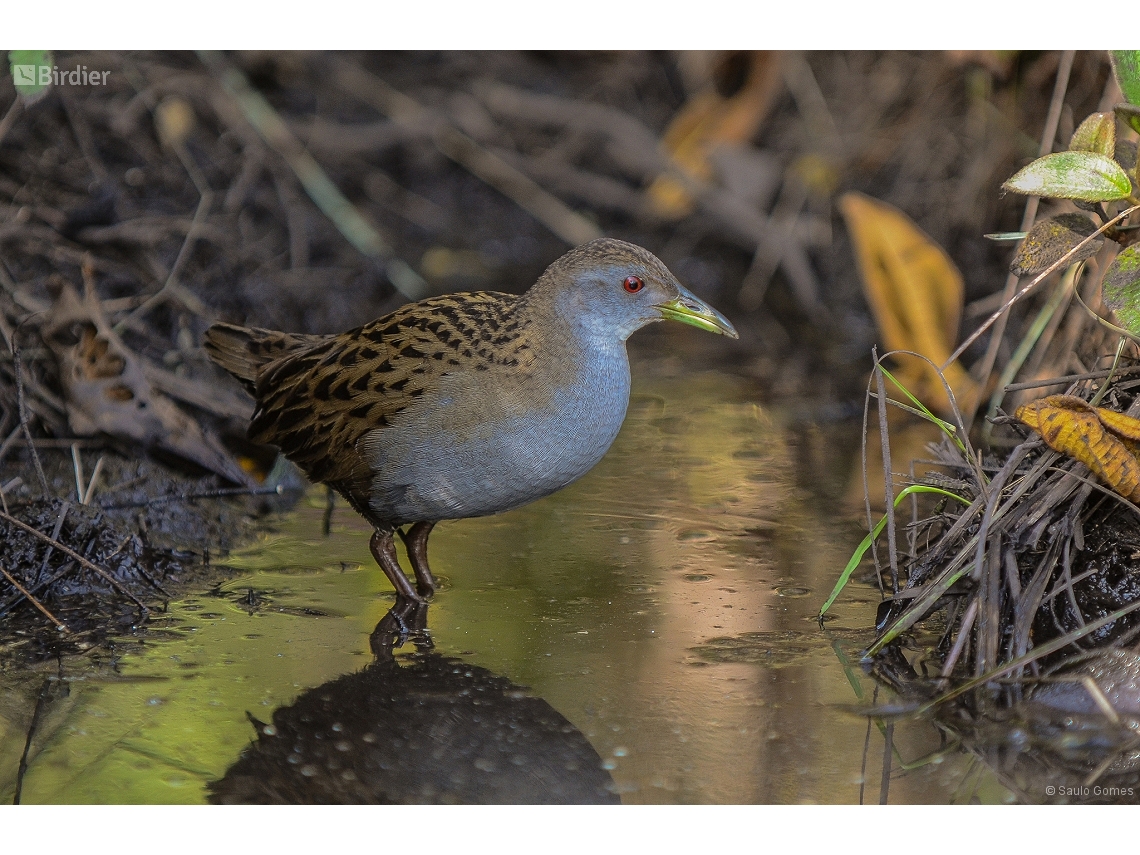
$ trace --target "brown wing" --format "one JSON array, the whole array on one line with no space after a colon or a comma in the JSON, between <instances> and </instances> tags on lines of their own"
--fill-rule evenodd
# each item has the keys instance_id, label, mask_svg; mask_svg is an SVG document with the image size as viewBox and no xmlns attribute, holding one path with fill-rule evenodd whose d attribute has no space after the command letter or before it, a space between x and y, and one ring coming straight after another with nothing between
<instances>
[{"instance_id":1,"label":"brown wing","mask_svg":"<svg viewBox=\"0 0 1140 855\"><path fill-rule=\"evenodd\" d=\"M362 511L371 474L357 451L357 441L368 432L388 427L394 416L437 387L442 377L455 370L487 371L492 364L517 365L532 358L513 311L519 298L507 294L483 292L433 298L409 305L363 327L331 337L265 364L256 378L257 407L249 431L250 439L276 445L313 480L331 484Z\"/></svg>"}]
</instances>

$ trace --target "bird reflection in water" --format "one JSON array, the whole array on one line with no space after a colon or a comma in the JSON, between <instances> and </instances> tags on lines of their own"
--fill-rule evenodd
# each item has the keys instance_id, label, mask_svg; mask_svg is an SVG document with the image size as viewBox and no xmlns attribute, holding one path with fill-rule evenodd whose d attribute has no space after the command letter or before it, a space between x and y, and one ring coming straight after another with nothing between
<instances>
[{"instance_id":1,"label":"bird reflection in water","mask_svg":"<svg viewBox=\"0 0 1140 855\"><path fill-rule=\"evenodd\" d=\"M343 676L303 693L292 705L275 710L270 725L250 717L258 735L221 779L209 785L210 802L234 804L301 803L400 803L553 804L620 803L598 753L580 731L542 699L530 695L505 677L432 651L426 624L427 605L400 602L377 626L370 639L376 660L359 672ZM416 645L416 653L396 659L392 651L409 636Z\"/></svg>"}]
</instances>

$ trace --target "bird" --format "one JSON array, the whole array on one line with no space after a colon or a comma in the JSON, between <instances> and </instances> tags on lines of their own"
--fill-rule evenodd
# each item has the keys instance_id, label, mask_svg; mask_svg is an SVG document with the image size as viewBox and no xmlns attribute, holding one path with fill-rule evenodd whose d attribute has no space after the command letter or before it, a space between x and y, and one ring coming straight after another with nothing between
<instances>
[{"instance_id":1,"label":"bird","mask_svg":"<svg viewBox=\"0 0 1140 855\"><path fill-rule=\"evenodd\" d=\"M657 256L638 245L605 237L574 248L553 262L521 296L490 291L445 294L410 303L361 327L334 335L300 334L218 323L206 329L204 347L210 358L240 381L257 401L247 434L252 441L276 446L312 480L330 486L373 526L370 551L402 600L423 605L437 588L427 557L427 539L438 522L501 513L549 495L582 477L601 459L618 434L628 407L631 381L626 339L646 324L669 319L738 339L737 331L724 316L682 286ZM394 536L403 539L416 582L415 588L399 566Z\"/></svg>"}]
</instances>

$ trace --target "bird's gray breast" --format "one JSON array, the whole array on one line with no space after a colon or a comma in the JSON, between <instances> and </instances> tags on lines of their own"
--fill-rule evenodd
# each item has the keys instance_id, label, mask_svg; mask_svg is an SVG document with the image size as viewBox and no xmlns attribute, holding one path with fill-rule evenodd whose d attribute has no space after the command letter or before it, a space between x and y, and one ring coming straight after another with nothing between
<instances>
[{"instance_id":1,"label":"bird's gray breast","mask_svg":"<svg viewBox=\"0 0 1140 855\"><path fill-rule=\"evenodd\" d=\"M553 363L547 371L502 371L468 372L443 377L439 387L423 396L388 427L366 435L360 446L373 474L370 504L377 518L393 523L474 517L508 510L552 493L584 475L603 457L619 431L629 403L630 374L623 342L574 361L574 371Z\"/></svg>"}]
</instances>

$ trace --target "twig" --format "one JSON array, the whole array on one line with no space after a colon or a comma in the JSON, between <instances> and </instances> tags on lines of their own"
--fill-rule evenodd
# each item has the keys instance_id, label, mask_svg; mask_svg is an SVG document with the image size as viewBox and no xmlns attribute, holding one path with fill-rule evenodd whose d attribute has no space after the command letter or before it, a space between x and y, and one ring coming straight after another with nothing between
<instances>
[{"instance_id":1,"label":"twig","mask_svg":"<svg viewBox=\"0 0 1140 855\"><path fill-rule=\"evenodd\" d=\"M253 88L245 74L227 62L223 55L216 51L199 51L198 56L216 78L261 139L284 158L312 200L352 245L364 255L384 260L388 276L394 286L409 299L418 299L428 292L426 282L406 262L394 256L393 250L379 232L343 194L304 147L265 98Z\"/></svg>"},{"instance_id":2,"label":"twig","mask_svg":"<svg viewBox=\"0 0 1140 855\"><path fill-rule=\"evenodd\" d=\"M1140 365L1089 372L1081 374L1068 375L1042 380L1024 382L1005 386L1004 391L1010 392L1057 385L1068 385L1087 380L1101 379L1109 377L1140 373Z\"/></svg>"},{"instance_id":3,"label":"twig","mask_svg":"<svg viewBox=\"0 0 1140 855\"><path fill-rule=\"evenodd\" d=\"M869 411L871 398L870 385L877 371L872 373L868 380L867 393L864 398L864 404L862 418L861 443L861 468L867 529L869 533L874 531L875 525L871 504L871 493L869 481L868 450L869 422ZM871 542L871 551L876 570L875 577L881 596L885 596L883 585L882 575L880 571L881 565L878 552L878 538L873 538ZM872 346L872 356L876 366L880 365L876 346ZM889 505L892 501L893 496L884 496L884 502ZM897 594L897 590L893 590L892 595Z\"/></svg>"},{"instance_id":4,"label":"twig","mask_svg":"<svg viewBox=\"0 0 1140 855\"><path fill-rule=\"evenodd\" d=\"M110 585L136 604L140 611L140 621L145 621L149 614L149 609L134 595L109 573L62 543L49 537L43 533L6 513L0 513L0 518L38 538L52 544L57 548L75 560L82 566L87 568L106 580Z\"/></svg>"},{"instance_id":5,"label":"twig","mask_svg":"<svg viewBox=\"0 0 1140 855\"><path fill-rule=\"evenodd\" d=\"M97 506L103 510L118 510L139 507L148 507L173 501L185 501L206 498L215 498L244 495L280 495L284 490L282 485L269 488L227 488L196 493L176 494L150 498L140 501L105 505L101 504Z\"/></svg>"},{"instance_id":6,"label":"twig","mask_svg":"<svg viewBox=\"0 0 1140 855\"><path fill-rule=\"evenodd\" d=\"M948 678L952 672L969 638L978 609L979 602L976 596L971 601L962 619L958 634L952 647L945 660L941 673L943 679Z\"/></svg>"},{"instance_id":7,"label":"twig","mask_svg":"<svg viewBox=\"0 0 1140 855\"><path fill-rule=\"evenodd\" d=\"M17 391L17 406L19 414L21 427L24 434L28 449L34 463L34 467L44 496L48 496L48 484L37 452L33 443L28 420L20 358L20 349L13 335L12 350Z\"/></svg>"},{"instance_id":8,"label":"twig","mask_svg":"<svg viewBox=\"0 0 1140 855\"><path fill-rule=\"evenodd\" d=\"M926 702L915 711L916 716L924 715L937 706L1018 669L1031 662L1038 660L1055 652L1133 612L1140 608L1140 601L1135 601L1130 604L1063 636L1055 638L1036 647L1027 653L998 667L987 673L970 679L946 693Z\"/></svg>"},{"instance_id":9,"label":"twig","mask_svg":"<svg viewBox=\"0 0 1140 855\"><path fill-rule=\"evenodd\" d=\"M340 158L359 156L376 156L399 145L425 141L429 138L425 129L410 129L390 120L361 123L338 123L319 117L310 120L291 119L288 123L307 149Z\"/></svg>"},{"instance_id":10,"label":"twig","mask_svg":"<svg viewBox=\"0 0 1140 855\"><path fill-rule=\"evenodd\" d=\"M659 138L641 122L620 111L606 106L540 94L501 84L477 84L471 88L492 112L535 125L552 125L603 138L607 143L606 152L623 168L641 180L650 182L664 174L678 182L705 213L719 222L735 239L743 241L753 253L761 249L769 258L780 258L780 264L798 294L819 294L819 287L804 248L798 241L782 243L770 219L745 200L723 189L697 179L671 162L663 153ZM813 306L804 308L814 312L823 310Z\"/></svg>"},{"instance_id":11,"label":"twig","mask_svg":"<svg viewBox=\"0 0 1140 855\"><path fill-rule=\"evenodd\" d=\"M483 148L474 140L441 118L433 117L429 111L413 99L395 89L379 78L344 60L334 60L336 82L343 91L363 100L406 128L422 127L427 123L432 129L432 141L440 152L513 201L573 247L604 235L600 229L504 160Z\"/></svg>"},{"instance_id":12,"label":"twig","mask_svg":"<svg viewBox=\"0 0 1140 855\"><path fill-rule=\"evenodd\" d=\"M96 486L104 464L104 456L101 455L98 459L85 492L80 503L84 505L89 504L94 494Z\"/></svg>"},{"instance_id":13,"label":"twig","mask_svg":"<svg viewBox=\"0 0 1140 855\"><path fill-rule=\"evenodd\" d=\"M1001 606L1001 555L1002 535L1001 531L994 531L985 541L986 551L984 564L976 566L971 575L978 584L975 598L979 605L975 638L974 669L976 674L984 673L997 662L1001 630L1000 622ZM996 478L993 484L994 491L1000 493L1001 489ZM988 521L983 517L983 527Z\"/></svg>"},{"instance_id":14,"label":"twig","mask_svg":"<svg viewBox=\"0 0 1140 855\"><path fill-rule=\"evenodd\" d=\"M82 505L85 492L82 463L78 446L74 442L71 446L71 454L73 465L73 469L76 486L76 500Z\"/></svg>"},{"instance_id":15,"label":"twig","mask_svg":"<svg viewBox=\"0 0 1140 855\"><path fill-rule=\"evenodd\" d=\"M1075 54L1073 50L1062 51L1058 67L1053 94L1043 130L1038 157L1042 157L1051 152L1061 113ZM983 383L992 371L1009 317L1004 314L1016 299L1013 295L1020 277L1012 272L1008 275L1003 291L1003 306L998 313L970 337L969 342L973 342L983 330L997 319L998 323L985 354L975 374ZM1035 219L1040 197L1032 196L1027 200L1019 231L1027 232ZM954 362L967 345L962 345L946 363L946 367ZM968 414L971 421L981 401L980 395L977 403ZM1035 279L1029 288L1043 278L1044 274ZM1049 271L1055 270L1056 264Z\"/></svg>"},{"instance_id":16,"label":"twig","mask_svg":"<svg viewBox=\"0 0 1140 855\"><path fill-rule=\"evenodd\" d=\"M658 222L659 217L643 193L624 182L610 177L580 169L550 157L548 152L539 157L533 157L503 148L495 148L491 151L498 157L514 166L536 181L543 183L555 191L584 202L592 208L619 212L646 222Z\"/></svg>"},{"instance_id":17,"label":"twig","mask_svg":"<svg viewBox=\"0 0 1140 855\"><path fill-rule=\"evenodd\" d=\"M222 203L222 210L229 214L237 214L244 205L251 190L256 183L265 165L264 160L264 148L256 141L246 143L243 149L242 165L241 170L227 190Z\"/></svg>"},{"instance_id":18,"label":"twig","mask_svg":"<svg viewBox=\"0 0 1140 855\"><path fill-rule=\"evenodd\" d=\"M59 515L56 522L50 538L54 541L58 540L65 519L71 506L70 502L64 501L61 506ZM37 582L42 577L48 566L49 561L53 551L53 545L49 544L36 575Z\"/></svg>"},{"instance_id":19,"label":"twig","mask_svg":"<svg viewBox=\"0 0 1140 855\"><path fill-rule=\"evenodd\" d=\"M793 99L808 131L809 137L818 145L833 152L838 148L841 142L838 127L827 105L826 100L815 75L802 52L793 52L785 58L783 80Z\"/></svg>"},{"instance_id":20,"label":"twig","mask_svg":"<svg viewBox=\"0 0 1140 855\"><path fill-rule=\"evenodd\" d=\"M1092 786L1111 767L1125 757L1140 744L1140 738L1132 733L1129 739L1117 748L1115 752L1109 754L1089 775L1082 783L1087 788Z\"/></svg>"},{"instance_id":21,"label":"twig","mask_svg":"<svg viewBox=\"0 0 1140 855\"><path fill-rule=\"evenodd\" d=\"M1079 251L1090 242L1098 237L1115 224L1140 209L1140 205L1134 205L1119 213L1073 247L1060 258L1037 276L1007 301L962 343L948 358L942 365L943 371L961 356L988 328L1005 315L1009 308L1042 281L1055 271L1063 266Z\"/></svg>"},{"instance_id":22,"label":"twig","mask_svg":"<svg viewBox=\"0 0 1140 855\"><path fill-rule=\"evenodd\" d=\"M308 268L310 261L310 248L305 226L305 215L299 198L285 170L273 170L274 184L279 202L284 212L289 240L289 267L294 270Z\"/></svg>"},{"instance_id":23,"label":"twig","mask_svg":"<svg viewBox=\"0 0 1140 855\"><path fill-rule=\"evenodd\" d=\"M55 438L46 437L33 439L32 446L38 449L68 449L73 445L83 448L102 448L107 446L107 440L97 438L63 437ZM12 437L5 441L6 445Z\"/></svg>"},{"instance_id":24,"label":"twig","mask_svg":"<svg viewBox=\"0 0 1140 855\"><path fill-rule=\"evenodd\" d=\"M22 430L22 424L18 423L11 432L0 445L0 462L2 462L10 448L14 445Z\"/></svg>"},{"instance_id":25,"label":"twig","mask_svg":"<svg viewBox=\"0 0 1140 855\"><path fill-rule=\"evenodd\" d=\"M129 314L113 326L114 331L121 335L126 328L161 303L172 296L179 300L188 310L201 317L210 318L212 314L211 310L194 294L179 282L179 276L190 255L191 250L197 242L205 219L213 203L214 194L208 190L202 193L190 226L187 230L178 255L162 286ZM86 282L89 265L85 263L83 267Z\"/></svg>"},{"instance_id":26,"label":"twig","mask_svg":"<svg viewBox=\"0 0 1140 855\"><path fill-rule=\"evenodd\" d=\"M789 168L785 173L784 181L769 220L778 232L777 240L782 245L789 246L795 243L800 226L799 217L809 196L806 184ZM764 246L760 246L755 253L750 268L743 278L738 298L742 307L754 310L761 306L773 276L782 261L782 255L774 256L766 252ZM801 293L802 289L796 288L796 295L804 309L818 311L820 307L818 293L813 292Z\"/></svg>"},{"instance_id":27,"label":"twig","mask_svg":"<svg viewBox=\"0 0 1140 855\"><path fill-rule=\"evenodd\" d=\"M29 590L33 594L37 594L41 591L45 590L65 576L72 568L75 563L69 560L62 565L61 569L47 579L37 583ZM0 607L0 616L6 614L21 602L22 596L18 595L2 607Z\"/></svg>"},{"instance_id":28,"label":"twig","mask_svg":"<svg viewBox=\"0 0 1140 855\"><path fill-rule=\"evenodd\" d=\"M896 522L894 512L894 491L889 438L889 432L887 421L885 384L882 368L877 356L873 351L876 361L875 380L877 391L877 412L880 428L881 451L884 474L884 499L887 517L887 538L889 561L892 583L892 593L897 593L899 589L899 574L896 535Z\"/></svg>"},{"instance_id":29,"label":"twig","mask_svg":"<svg viewBox=\"0 0 1140 855\"><path fill-rule=\"evenodd\" d=\"M13 805L20 804L21 800L23 782L28 766L28 757L33 738L48 702L51 692L52 683L51 679L45 679L40 690L26 737L25 744L18 766L15 793L13 799Z\"/></svg>"},{"instance_id":30,"label":"twig","mask_svg":"<svg viewBox=\"0 0 1140 855\"><path fill-rule=\"evenodd\" d=\"M0 564L0 573L38 610L47 617L58 630L66 633L70 633L70 629L62 621L57 618L41 603L16 579Z\"/></svg>"},{"instance_id":31,"label":"twig","mask_svg":"<svg viewBox=\"0 0 1140 855\"><path fill-rule=\"evenodd\" d=\"M1028 360L1033 350L1037 349L1037 364L1039 364L1049 344L1052 335L1051 331L1055 332L1075 291L1075 284L1080 272L1084 266L1082 262L1069 267L1062 275L1060 286L1055 288L1029 329L1019 343L999 377L998 385L1001 389L1009 385ZM987 415L993 416L1003 397L1003 392L994 392ZM1026 370L1032 377L1035 367L1031 364Z\"/></svg>"},{"instance_id":32,"label":"twig","mask_svg":"<svg viewBox=\"0 0 1140 855\"><path fill-rule=\"evenodd\" d=\"M68 87L61 87L57 90L59 98L80 150L92 173L100 184L107 182L109 178L109 174L99 155L90 127L80 109L74 102L71 96L67 94Z\"/></svg>"}]
</instances>

